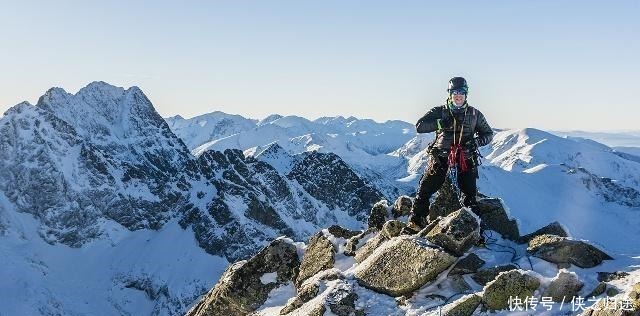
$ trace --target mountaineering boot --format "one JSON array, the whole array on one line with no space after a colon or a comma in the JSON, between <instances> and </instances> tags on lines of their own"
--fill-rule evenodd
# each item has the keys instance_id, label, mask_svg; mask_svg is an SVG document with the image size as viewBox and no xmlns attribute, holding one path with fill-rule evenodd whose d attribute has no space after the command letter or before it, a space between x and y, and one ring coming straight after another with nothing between
<instances>
[{"instance_id":1,"label":"mountaineering boot","mask_svg":"<svg viewBox=\"0 0 640 316\"><path fill-rule=\"evenodd\" d=\"M427 226L427 220L426 216L421 216L416 214L412 212L409 217L408 220L407 227L407 231L405 231L409 234L415 234L421 231L421 230Z\"/></svg>"}]
</instances>

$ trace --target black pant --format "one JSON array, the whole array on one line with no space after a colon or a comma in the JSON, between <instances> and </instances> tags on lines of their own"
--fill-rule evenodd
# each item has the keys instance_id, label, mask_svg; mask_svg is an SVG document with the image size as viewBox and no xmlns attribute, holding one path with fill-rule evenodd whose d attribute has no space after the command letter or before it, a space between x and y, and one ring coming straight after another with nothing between
<instances>
[{"instance_id":1,"label":"black pant","mask_svg":"<svg viewBox=\"0 0 640 316\"><path fill-rule=\"evenodd\" d=\"M413 212L416 216L423 217L427 216L429 208L429 200L432 195L440 189L446 178L448 169L447 157L440 156L431 154L428 166L425 172L421 177L413 208ZM467 159L467 165L469 168L465 173L458 169L457 179L460 189L465 196L463 204L468 207L476 204L476 194L477 192L476 179L478 175L477 167L474 163L474 159Z\"/></svg>"}]
</instances>

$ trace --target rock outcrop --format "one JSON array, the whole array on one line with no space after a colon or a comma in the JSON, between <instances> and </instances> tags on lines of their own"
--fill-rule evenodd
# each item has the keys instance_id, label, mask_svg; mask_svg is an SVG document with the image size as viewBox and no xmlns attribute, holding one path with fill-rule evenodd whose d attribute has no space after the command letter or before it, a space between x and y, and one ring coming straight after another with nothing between
<instances>
[{"instance_id":1,"label":"rock outcrop","mask_svg":"<svg viewBox=\"0 0 640 316\"><path fill-rule=\"evenodd\" d=\"M240 261L233 264L226 270L215 287L211 290L193 307L185 315L194 316L245 315L252 312L264 303L270 291L277 287L294 280L300 263L298 257L296 247L282 239L277 239L260 251L257 255L246 261Z\"/></svg>"},{"instance_id":2,"label":"rock outcrop","mask_svg":"<svg viewBox=\"0 0 640 316\"><path fill-rule=\"evenodd\" d=\"M521 237L519 240L520 243L527 243L537 236L548 234L563 237L568 237L568 233L566 231L558 221L549 224L531 233Z\"/></svg>"},{"instance_id":3,"label":"rock outcrop","mask_svg":"<svg viewBox=\"0 0 640 316\"><path fill-rule=\"evenodd\" d=\"M336 315L353 316L366 315L370 309L374 313L396 313L376 309L378 295L390 297L395 304L413 306L422 299L431 302L443 301L439 315L470 316L480 311L498 312L510 308L510 299L520 299L521 304L532 298L550 297L553 302L567 304L580 295L584 285L576 273L561 269L555 277L545 277L537 272L522 270L524 255L528 254L543 259L535 263L535 267L544 266L548 269L555 269L557 265L575 265L579 267L592 267L611 257L587 243L570 239L560 224L555 222L525 236L517 235L518 229L513 220L509 218L500 200L484 198L483 206L473 210L462 208L436 218L419 232L407 232L405 223L396 219L385 200L373 206L369 229L361 231L353 231L334 225L315 234L308 242L299 267L287 268L292 272L276 283L289 282L295 285L297 293L278 311L282 315ZM232 266L219 283L192 311L203 311L232 312L240 315L253 312L268 295L277 295L276 285L251 283L247 290L229 289L229 282L247 264L240 263ZM611 272L594 272L602 283L590 295L620 295L616 286L606 284L630 276L625 271ZM479 243L481 227L499 232L503 237L491 238L486 244ZM584 315L633 315L624 313L604 314L593 306ZM640 283L636 292L625 293L637 301L640 291ZM496 258L506 258L509 247L513 252L510 261ZM402 205L401 198L393 205ZM448 299L463 295L454 301ZM226 310L217 307L225 304ZM241 287L237 281L233 286Z\"/></svg>"},{"instance_id":4,"label":"rock outcrop","mask_svg":"<svg viewBox=\"0 0 640 316\"><path fill-rule=\"evenodd\" d=\"M409 215L410 212L413 205L413 201L410 197L406 196L401 196L396 199L392 209L392 214L394 218L397 218L403 216Z\"/></svg>"},{"instance_id":5,"label":"rock outcrop","mask_svg":"<svg viewBox=\"0 0 640 316\"><path fill-rule=\"evenodd\" d=\"M540 281L535 277L526 274L518 270L513 270L499 274L495 280L487 284L484 289L483 302L488 309L494 311L506 309L509 307L509 297L513 298L517 297L523 301L528 297L534 296L534 292L540 285Z\"/></svg>"},{"instance_id":6,"label":"rock outcrop","mask_svg":"<svg viewBox=\"0 0 640 316\"><path fill-rule=\"evenodd\" d=\"M463 208L448 215L441 220L426 236L429 241L442 247L456 256L461 256L475 244L480 238L480 223L476 216L469 210Z\"/></svg>"},{"instance_id":7,"label":"rock outcrop","mask_svg":"<svg viewBox=\"0 0 640 316\"><path fill-rule=\"evenodd\" d=\"M385 199L374 204L373 208L371 210L368 220L368 227L373 228L382 229L382 227L388 218L389 208L388 202Z\"/></svg>"},{"instance_id":8,"label":"rock outcrop","mask_svg":"<svg viewBox=\"0 0 640 316\"><path fill-rule=\"evenodd\" d=\"M330 240L321 232L316 234L309 240L308 245L300 265L298 276L296 280L296 284L299 285L305 280L319 272L333 267L335 260L335 255L336 251Z\"/></svg>"},{"instance_id":9,"label":"rock outcrop","mask_svg":"<svg viewBox=\"0 0 640 316\"><path fill-rule=\"evenodd\" d=\"M582 288L584 284L579 280L575 273L572 273L565 270L561 270L558 274L550 283L542 295L544 297L551 297L554 302L563 302L567 303L573 301L574 297L578 296L578 293Z\"/></svg>"},{"instance_id":10,"label":"rock outcrop","mask_svg":"<svg viewBox=\"0 0 640 316\"><path fill-rule=\"evenodd\" d=\"M409 293L434 280L442 272L455 262L455 257L435 247L430 245L420 238L400 236L392 239L361 263L354 271L355 278L363 286L381 293L397 296Z\"/></svg>"},{"instance_id":11,"label":"rock outcrop","mask_svg":"<svg viewBox=\"0 0 640 316\"><path fill-rule=\"evenodd\" d=\"M590 268L601 264L603 260L610 260L614 259L607 254L593 246L582 241L577 240L573 240L569 238L546 234L535 237L529 242L527 250L532 255L547 261L555 263L570 263L582 268Z\"/></svg>"},{"instance_id":12,"label":"rock outcrop","mask_svg":"<svg viewBox=\"0 0 640 316\"><path fill-rule=\"evenodd\" d=\"M477 204L472 210L481 218L481 230L492 230L498 232L505 238L515 241L520 240L519 229L516 220L509 217L505 208L500 199L492 198L484 198L478 200Z\"/></svg>"}]
</instances>

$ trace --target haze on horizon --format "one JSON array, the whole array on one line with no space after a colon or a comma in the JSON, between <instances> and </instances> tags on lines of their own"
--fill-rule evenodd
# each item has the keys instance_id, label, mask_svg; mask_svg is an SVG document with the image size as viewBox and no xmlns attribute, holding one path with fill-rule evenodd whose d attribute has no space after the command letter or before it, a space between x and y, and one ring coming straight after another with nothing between
<instances>
[{"instance_id":1,"label":"haze on horizon","mask_svg":"<svg viewBox=\"0 0 640 316\"><path fill-rule=\"evenodd\" d=\"M468 0L451 3L425 1L385 2L381 1L267 2L201 2L179 3L164 1L57 2L31 1L5 3L0 14L0 33L6 46L0 52L0 113L24 100L34 103L49 87L58 86L72 93L93 81L104 81L121 87L140 86L163 117L179 115L187 118L214 111L220 111L260 119L270 114L296 115L312 119L322 116L353 116L381 121L398 119L414 123L427 109L444 102L447 79L458 75L466 77L470 85L469 102L484 112L493 128L530 127L553 130L637 130L640 105L634 96L640 70L640 42L639 1L503 1L481 2Z\"/></svg>"}]
</instances>

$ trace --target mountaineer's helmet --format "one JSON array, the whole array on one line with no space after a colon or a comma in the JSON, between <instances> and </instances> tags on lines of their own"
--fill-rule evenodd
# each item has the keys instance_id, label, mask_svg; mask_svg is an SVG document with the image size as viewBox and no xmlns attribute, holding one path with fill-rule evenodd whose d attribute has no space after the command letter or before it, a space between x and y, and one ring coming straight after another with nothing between
<instances>
[{"instance_id":1,"label":"mountaineer's helmet","mask_svg":"<svg viewBox=\"0 0 640 316\"><path fill-rule=\"evenodd\" d=\"M451 93L453 91L463 91L465 95L468 93L468 85L466 80L462 77L454 77L449 80L447 92Z\"/></svg>"}]
</instances>

